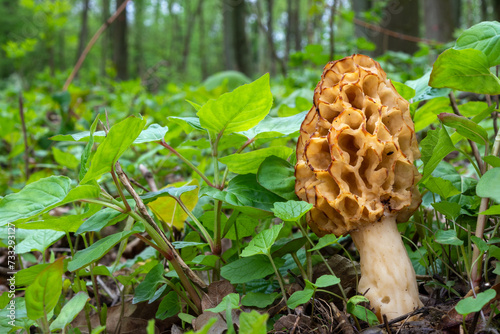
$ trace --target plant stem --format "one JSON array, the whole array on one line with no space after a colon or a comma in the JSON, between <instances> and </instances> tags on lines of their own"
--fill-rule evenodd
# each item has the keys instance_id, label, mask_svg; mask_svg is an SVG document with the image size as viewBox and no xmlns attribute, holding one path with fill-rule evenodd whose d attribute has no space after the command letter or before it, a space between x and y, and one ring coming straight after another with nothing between
<instances>
[{"instance_id":1,"label":"plant stem","mask_svg":"<svg viewBox=\"0 0 500 334\"><path fill-rule=\"evenodd\" d=\"M272 265L274 271L277 277L280 287L285 303L287 303L287 300L286 291L284 287L284 283L283 278L275 265L275 264L270 254L266 254Z\"/></svg>"},{"instance_id":2,"label":"plant stem","mask_svg":"<svg viewBox=\"0 0 500 334\"><path fill-rule=\"evenodd\" d=\"M159 144L167 149L179 158L185 163L194 171L211 187L216 188L200 170L195 166L187 159L183 156L176 150L173 148L163 140L159 142Z\"/></svg>"},{"instance_id":3,"label":"plant stem","mask_svg":"<svg viewBox=\"0 0 500 334\"><path fill-rule=\"evenodd\" d=\"M193 221L200 230L204 238L206 239L210 246L212 251L214 250L214 242L210 235L203 225L186 206L180 198L174 197L174 198L181 207L186 213Z\"/></svg>"},{"instance_id":4,"label":"plant stem","mask_svg":"<svg viewBox=\"0 0 500 334\"><path fill-rule=\"evenodd\" d=\"M299 270L301 274L304 279L308 278L307 274L304 269L296 253L297 252L294 252L290 253Z\"/></svg>"},{"instance_id":5,"label":"plant stem","mask_svg":"<svg viewBox=\"0 0 500 334\"><path fill-rule=\"evenodd\" d=\"M116 187L122 201L125 206L126 210L126 212L131 211L131 209L124 195L118 180L114 170L114 166L112 164L111 169L111 174Z\"/></svg>"}]
</instances>

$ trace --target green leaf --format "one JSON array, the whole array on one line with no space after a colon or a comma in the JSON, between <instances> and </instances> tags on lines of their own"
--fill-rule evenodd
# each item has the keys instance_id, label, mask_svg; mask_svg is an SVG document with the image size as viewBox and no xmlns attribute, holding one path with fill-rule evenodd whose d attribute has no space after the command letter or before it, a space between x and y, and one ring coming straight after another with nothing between
<instances>
[{"instance_id":1,"label":"green leaf","mask_svg":"<svg viewBox=\"0 0 500 334\"><path fill-rule=\"evenodd\" d=\"M210 267L215 267L216 263L219 259L219 257L215 255L197 255L193 260L192 258L191 263L204 265Z\"/></svg>"},{"instance_id":2,"label":"green leaf","mask_svg":"<svg viewBox=\"0 0 500 334\"><path fill-rule=\"evenodd\" d=\"M272 228L263 230L252 239L247 247L246 247L241 254L241 257L250 257L254 255L263 254L268 255L272 246L275 242L280 232L284 225L282 224L272 226Z\"/></svg>"},{"instance_id":3,"label":"green leaf","mask_svg":"<svg viewBox=\"0 0 500 334\"><path fill-rule=\"evenodd\" d=\"M90 167L84 178L81 181L81 185L97 179L101 177L104 173L109 172L113 168L115 163L120 157L129 147L139 135L144 127L146 122L145 120L131 116L111 127L107 136L99 146L92 159Z\"/></svg>"},{"instance_id":4,"label":"green leaf","mask_svg":"<svg viewBox=\"0 0 500 334\"><path fill-rule=\"evenodd\" d=\"M84 291L80 291L67 303L64 305L56 319L50 324L50 330L53 331L60 329L62 329L72 322L76 317L83 309L89 297Z\"/></svg>"},{"instance_id":5,"label":"green leaf","mask_svg":"<svg viewBox=\"0 0 500 334\"><path fill-rule=\"evenodd\" d=\"M429 103L433 99L437 97L443 97L447 96L451 90L447 88L439 88L441 89L431 87L428 85L431 73L431 71L428 71L421 77L419 79L406 81L405 84L409 87L415 89L415 95L412 100L412 102L416 102L426 100L430 100Z\"/></svg>"},{"instance_id":6,"label":"green leaf","mask_svg":"<svg viewBox=\"0 0 500 334\"><path fill-rule=\"evenodd\" d=\"M352 296L347 303L347 312L353 315L357 318L369 323L370 327L379 324L378 318L376 316L372 311L358 304L364 302L370 302L367 298L363 296Z\"/></svg>"},{"instance_id":7,"label":"green leaf","mask_svg":"<svg viewBox=\"0 0 500 334\"><path fill-rule=\"evenodd\" d=\"M181 309L181 306L179 302L179 297L175 291L171 291L163 298L160 304L156 313L156 318L160 320L164 320L175 315L179 313Z\"/></svg>"},{"instance_id":8,"label":"green leaf","mask_svg":"<svg viewBox=\"0 0 500 334\"><path fill-rule=\"evenodd\" d=\"M191 191L197 188L197 186L193 185L186 185L188 186L174 187L176 186L167 187L155 192L149 192L141 196L140 196L146 204L151 202L161 197L167 196L179 198L183 193Z\"/></svg>"},{"instance_id":9,"label":"green leaf","mask_svg":"<svg viewBox=\"0 0 500 334\"><path fill-rule=\"evenodd\" d=\"M279 218L284 221L289 221L294 222L299 221L301 217L307 213L308 211L312 209L313 205L309 203L302 201L297 201L292 200L285 202L280 202L274 203L274 206L272 210L274 212L275 216Z\"/></svg>"},{"instance_id":10,"label":"green leaf","mask_svg":"<svg viewBox=\"0 0 500 334\"><path fill-rule=\"evenodd\" d=\"M79 251L76 253L72 261L69 262L68 267L68 271L74 271L86 266L102 257L113 247L122 240L129 237L130 235L141 232L145 229L141 224L137 224L129 231L124 231L113 234L99 240L93 244L89 247Z\"/></svg>"},{"instance_id":11,"label":"green leaf","mask_svg":"<svg viewBox=\"0 0 500 334\"><path fill-rule=\"evenodd\" d=\"M421 159L424 163L423 176L420 182L425 183L426 180L431 174L440 162L450 153L455 150L455 148L445 128L443 126L441 129L431 130L427 133L427 135L421 142L421 150L422 154Z\"/></svg>"},{"instance_id":12,"label":"green leaf","mask_svg":"<svg viewBox=\"0 0 500 334\"><path fill-rule=\"evenodd\" d=\"M101 210L90 217L80 226L76 232L77 235L87 232L97 232L109 224L110 225L118 222L119 221L124 219L127 215L113 209L109 208L104 208L106 209Z\"/></svg>"},{"instance_id":13,"label":"green leaf","mask_svg":"<svg viewBox=\"0 0 500 334\"><path fill-rule=\"evenodd\" d=\"M337 237L333 234L328 234L320 238L316 246L309 250L309 252L316 251L314 250L319 250L327 246L338 243L338 242L341 237Z\"/></svg>"},{"instance_id":14,"label":"green leaf","mask_svg":"<svg viewBox=\"0 0 500 334\"><path fill-rule=\"evenodd\" d=\"M137 303L149 300L155 295L158 286L166 282L166 280L163 275L165 271L163 263L159 263L149 271L144 279L135 289L134 297L132 303L137 305Z\"/></svg>"},{"instance_id":15,"label":"green leaf","mask_svg":"<svg viewBox=\"0 0 500 334\"><path fill-rule=\"evenodd\" d=\"M207 245L207 243L198 242L180 241L174 241L172 243L176 249L181 249L187 247L192 247L194 246L203 247Z\"/></svg>"},{"instance_id":16,"label":"green leaf","mask_svg":"<svg viewBox=\"0 0 500 334\"><path fill-rule=\"evenodd\" d=\"M283 201L283 198L280 197L269 191L257 183L256 174L246 174L244 175L238 175L229 181L227 188L223 191L207 186L202 187L200 191L200 196L207 195L215 199L221 200L226 203L240 208L240 212L242 207L251 207L270 212L275 202Z\"/></svg>"},{"instance_id":17,"label":"green leaf","mask_svg":"<svg viewBox=\"0 0 500 334\"><path fill-rule=\"evenodd\" d=\"M205 311L209 311L215 313L217 313L225 311L228 307L232 310L233 309L238 309L239 305L240 297L238 293L231 293L225 296L224 296L222 300L216 307L212 308L205 309Z\"/></svg>"},{"instance_id":18,"label":"green leaf","mask_svg":"<svg viewBox=\"0 0 500 334\"><path fill-rule=\"evenodd\" d=\"M269 316L267 313L261 314L253 309L251 312L241 312L239 319L240 327L239 334L267 334L267 320Z\"/></svg>"},{"instance_id":19,"label":"green leaf","mask_svg":"<svg viewBox=\"0 0 500 334\"><path fill-rule=\"evenodd\" d=\"M19 286L26 286L31 285L36 278L38 274L42 271L48 266L51 265L46 263L44 264L37 264L30 267L25 268L17 272L16 271L15 277L16 285Z\"/></svg>"},{"instance_id":20,"label":"green leaf","mask_svg":"<svg viewBox=\"0 0 500 334\"><path fill-rule=\"evenodd\" d=\"M416 93L415 89L404 84L396 81L391 80L391 82L396 89L399 94L406 100L408 101L414 97Z\"/></svg>"},{"instance_id":21,"label":"green leaf","mask_svg":"<svg viewBox=\"0 0 500 334\"><path fill-rule=\"evenodd\" d=\"M269 83L269 74L265 74L260 78L253 82L239 87L232 92L221 95L218 99L208 101L197 113L202 127L217 134L227 134L235 132L248 130L258 124L268 113L272 105L273 100Z\"/></svg>"},{"instance_id":22,"label":"green leaf","mask_svg":"<svg viewBox=\"0 0 500 334\"><path fill-rule=\"evenodd\" d=\"M294 253L298 251L307 241L307 237L302 237L300 238L292 239L284 244L277 247L276 248L276 243L274 246L272 250L272 258L276 257L280 258L284 256L289 253ZM278 241L285 240L283 239L279 239Z\"/></svg>"},{"instance_id":23,"label":"green leaf","mask_svg":"<svg viewBox=\"0 0 500 334\"><path fill-rule=\"evenodd\" d=\"M434 193L439 195L441 198L446 199L450 197L461 193L453 184L451 181L444 179L431 176L425 181L424 185L427 189Z\"/></svg>"},{"instance_id":24,"label":"green leaf","mask_svg":"<svg viewBox=\"0 0 500 334\"><path fill-rule=\"evenodd\" d=\"M68 177L62 176L52 176L36 181L25 186L22 190L17 193L10 194L4 197L0 202L0 226L21 219L27 219L49 210L57 206L66 196L69 192L71 181Z\"/></svg>"},{"instance_id":25,"label":"green leaf","mask_svg":"<svg viewBox=\"0 0 500 334\"><path fill-rule=\"evenodd\" d=\"M482 113L484 110L489 108L488 104L486 102L478 101L469 101L469 102L459 105L458 106L458 107L460 114L466 117L474 117ZM489 113L490 115L493 110L492 109ZM478 122L479 121L472 120L476 122L477 124Z\"/></svg>"},{"instance_id":26,"label":"green leaf","mask_svg":"<svg viewBox=\"0 0 500 334\"><path fill-rule=\"evenodd\" d=\"M244 306L251 307L264 308L272 304L274 301L280 294L276 292L271 293L253 292L249 292L242 298L241 303Z\"/></svg>"},{"instance_id":27,"label":"green leaf","mask_svg":"<svg viewBox=\"0 0 500 334\"><path fill-rule=\"evenodd\" d=\"M490 155L483 158L483 160L487 163L493 167L500 167L500 158L496 156Z\"/></svg>"},{"instance_id":28,"label":"green leaf","mask_svg":"<svg viewBox=\"0 0 500 334\"><path fill-rule=\"evenodd\" d=\"M471 236L471 239L473 242L478 248L481 252L485 252L489 250L489 247L486 242L482 239L475 236Z\"/></svg>"},{"instance_id":29,"label":"green leaf","mask_svg":"<svg viewBox=\"0 0 500 334\"><path fill-rule=\"evenodd\" d=\"M431 87L441 88L445 87L473 93L495 95L500 94L500 80L489 71L490 66L488 58L483 52L473 49L464 49L462 50L448 49L441 54L434 63L429 83Z\"/></svg>"},{"instance_id":30,"label":"green leaf","mask_svg":"<svg viewBox=\"0 0 500 334\"><path fill-rule=\"evenodd\" d=\"M252 80L242 73L238 71L230 70L232 71L223 71L213 74L204 80L202 84L209 92L222 86L227 86L227 89L232 90L236 88L241 85L250 83Z\"/></svg>"},{"instance_id":31,"label":"green leaf","mask_svg":"<svg viewBox=\"0 0 500 334\"><path fill-rule=\"evenodd\" d=\"M450 102L448 98L441 97L435 98L427 102L422 106L416 110L414 117L415 128L415 132L418 132L426 128L433 123L437 122L437 116L438 114L446 111L453 112L452 108L450 106Z\"/></svg>"},{"instance_id":32,"label":"green leaf","mask_svg":"<svg viewBox=\"0 0 500 334\"><path fill-rule=\"evenodd\" d=\"M496 292L493 288L488 290L477 294L476 298L472 297L468 297L458 302L455 308L458 313L464 315L469 315L467 314L478 312L494 298L496 297Z\"/></svg>"},{"instance_id":33,"label":"green leaf","mask_svg":"<svg viewBox=\"0 0 500 334\"><path fill-rule=\"evenodd\" d=\"M34 251L38 251L43 252L49 247L56 242L62 238L66 234L63 232L51 230L29 230L30 235L16 245L16 251L18 254L22 254Z\"/></svg>"},{"instance_id":34,"label":"green leaf","mask_svg":"<svg viewBox=\"0 0 500 334\"><path fill-rule=\"evenodd\" d=\"M488 171L482 176L477 185L476 190L477 195L483 198L492 198L495 202L500 203L500 188L498 185L500 178L500 167L496 167ZM1 207L1 201L0 204Z\"/></svg>"},{"instance_id":35,"label":"green leaf","mask_svg":"<svg viewBox=\"0 0 500 334\"><path fill-rule=\"evenodd\" d=\"M39 319L49 314L53 310L57 303L62 292L63 272L63 261L63 256L48 266L38 274L33 283L27 287L25 296L26 302L27 315L30 319L35 320Z\"/></svg>"},{"instance_id":36,"label":"green leaf","mask_svg":"<svg viewBox=\"0 0 500 334\"><path fill-rule=\"evenodd\" d=\"M466 30L460 35L455 44L454 49L465 49L472 48L483 52L487 56L488 62L488 66L492 67L500 64L500 23L496 21L486 21L475 25Z\"/></svg>"},{"instance_id":37,"label":"green leaf","mask_svg":"<svg viewBox=\"0 0 500 334\"><path fill-rule=\"evenodd\" d=\"M81 161L79 173L79 180L82 180L87 172L89 167L90 167L90 160L92 149L94 145L94 135L99 119L100 114L98 114L91 126L89 133L89 137L88 142L85 147L81 155Z\"/></svg>"},{"instance_id":38,"label":"green leaf","mask_svg":"<svg viewBox=\"0 0 500 334\"><path fill-rule=\"evenodd\" d=\"M452 245L459 246L464 244L463 240L458 239L457 234L455 230L437 230L435 234L435 241L438 243L445 245Z\"/></svg>"},{"instance_id":39,"label":"green leaf","mask_svg":"<svg viewBox=\"0 0 500 334\"><path fill-rule=\"evenodd\" d=\"M338 284L341 282L340 278L337 277L333 275L323 275L316 280L315 285L316 286L320 288L325 287L326 287Z\"/></svg>"},{"instance_id":40,"label":"green leaf","mask_svg":"<svg viewBox=\"0 0 500 334\"><path fill-rule=\"evenodd\" d=\"M302 123L308 111L305 111L298 114L292 116L286 117L277 117L267 116L258 124L254 127L246 131L238 132L243 135L249 139L254 138L258 139L263 138L269 138L288 135L292 134L299 131Z\"/></svg>"},{"instance_id":41,"label":"green leaf","mask_svg":"<svg viewBox=\"0 0 500 334\"><path fill-rule=\"evenodd\" d=\"M263 278L274 273L274 270L272 265L267 257L263 255L258 255L250 257L241 258L226 265L221 269L221 276L231 282L231 284L235 284L246 283L258 279ZM277 268L281 267L285 261L281 259L277 258L273 260Z\"/></svg>"},{"instance_id":42,"label":"green leaf","mask_svg":"<svg viewBox=\"0 0 500 334\"><path fill-rule=\"evenodd\" d=\"M206 130L201 126L199 117L179 117L171 116L167 118L167 119L183 127L184 131L188 133L192 131L191 127L197 130L204 131Z\"/></svg>"},{"instance_id":43,"label":"green leaf","mask_svg":"<svg viewBox=\"0 0 500 334\"><path fill-rule=\"evenodd\" d=\"M271 155L262 162L257 173L257 180L260 185L279 196L280 196L288 200L297 200L297 197L295 193L295 171L294 166L287 161Z\"/></svg>"},{"instance_id":44,"label":"green leaf","mask_svg":"<svg viewBox=\"0 0 500 334\"><path fill-rule=\"evenodd\" d=\"M80 163L78 159L72 154L68 152L65 152L55 147L52 147L52 152L55 160L58 164L66 167L70 169L75 169L78 165Z\"/></svg>"},{"instance_id":45,"label":"green leaf","mask_svg":"<svg viewBox=\"0 0 500 334\"><path fill-rule=\"evenodd\" d=\"M457 132L467 138L477 143L482 144L488 144L488 135L486 131L479 125L465 117L453 114L447 113L442 113L437 116L445 125L456 129Z\"/></svg>"},{"instance_id":46,"label":"green leaf","mask_svg":"<svg viewBox=\"0 0 500 334\"><path fill-rule=\"evenodd\" d=\"M190 314L184 313L180 312L182 313L178 313L178 317L184 322L191 324L194 319L196 319L196 317Z\"/></svg>"},{"instance_id":47,"label":"green leaf","mask_svg":"<svg viewBox=\"0 0 500 334\"><path fill-rule=\"evenodd\" d=\"M274 156L278 157L282 159L286 159L293 153L293 149L289 147L283 146L275 146L252 151L246 153L234 154L219 158L219 161L227 166L230 171L239 174L257 173L258 169L261 164L267 157Z\"/></svg>"},{"instance_id":48,"label":"green leaf","mask_svg":"<svg viewBox=\"0 0 500 334\"><path fill-rule=\"evenodd\" d=\"M312 297L314 293L314 289L308 288L305 289L301 291L297 291L295 292L288 298L287 302L287 306L291 309L295 309L298 306L307 303Z\"/></svg>"},{"instance_id":49,"label":"green leaf","mask_svg":"<svg viewBox=\"0 0 500 334\"><path fill-rule=\"evenodd\" d=\"M59 134L49 138L52 140L55 141L73 141L80 142L89 141L90 139L90 131L82 131L84 132L80 132L73 134L65 135ZM95 131L93 134L93 140L99 142L103 140L106 136L106 133L103 131ZM99 116L95 119L98 120Z\"/></svg>"},{"instance_id":50,"label":"green leaf","mask_svg":"<svg viewBox=\"0 0 500 334\"><path fill-rule=\"evenodd\" d=\"M158 124L154 123L156 124L151 124L148 128L141 131L141 132L138 136L133 142L135 144L145 143L150 142L154 142L161 141L165 136L168 130L168 127L166 126L163 127Z\"/></svg>"},{"instance_id":51,"label":"green leaf","mask_svg":"<svg viewBox=\"0 0 500 334\"><path fill-rule=\"evenodd\" d=\"M482 212L480 212L480 214L487 215L500 215L500 205L494 205L492 206L486 210Z\"/></svg>"},{"instance_id":52,"label":"green leaf","mask_svg":"<svg viewBox=\"0 0 500 334\"><path fill-rule=\"evenodd\" d=\"M453 202L446 201L442 201L440 202L432 203L432 205L436 210L442 214L443 214L449 219L454 221L460 214L461 208L460 204Z\"/></svg>"}]
</instances>

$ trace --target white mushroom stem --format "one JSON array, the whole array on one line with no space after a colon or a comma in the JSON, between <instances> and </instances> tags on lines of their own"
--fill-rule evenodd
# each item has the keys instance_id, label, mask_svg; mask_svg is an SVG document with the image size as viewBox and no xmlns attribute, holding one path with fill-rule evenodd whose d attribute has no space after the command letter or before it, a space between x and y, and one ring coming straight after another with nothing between
<instances>
[{"instance_id":1,"label":"white mushroom stem","mask_svg":"<svg viewBox=\"0 0 500 334\"><path fill-rule=\"evenodd\" d=\"M399 233L394 215L383 216L381 221L368 225L357 231L350 233L355 244L360 254L361 278L359 282L358 292L365 295L370 301L371 306L375 309L375 313L380 320L385 313L389 321L423 306L419 298L415 272Z\"/></svg>"}]
</instances>

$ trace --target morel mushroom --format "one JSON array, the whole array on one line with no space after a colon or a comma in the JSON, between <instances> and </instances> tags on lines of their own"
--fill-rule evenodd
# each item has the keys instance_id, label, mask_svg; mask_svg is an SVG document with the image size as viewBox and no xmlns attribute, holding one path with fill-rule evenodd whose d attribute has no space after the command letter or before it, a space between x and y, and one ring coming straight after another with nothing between
<instances>
[{"instance_id":1,"label":"morel mushroom","mask_svg":"<svg viewBox=\"0 0 500 334\"><path fill-rule=\"evenodd\" d=\"M385 314L389 320L410 312L423 305L419 299L415 273L397 228L397 222L405 222L418 207L422 200L416 184L420 176L413 163L420 155L409 110L409 103L400 96L377 62L366 56L357 54L340 60L328 63L314 92L314 104L302 124L297 147L296 181L295 190L299 198L315 205L306 217L309 225L318 236L331 233L338 236L350 233L360 254L361 274L358 290L368 298L379 319Z\"/></svg>"}]
</instances>

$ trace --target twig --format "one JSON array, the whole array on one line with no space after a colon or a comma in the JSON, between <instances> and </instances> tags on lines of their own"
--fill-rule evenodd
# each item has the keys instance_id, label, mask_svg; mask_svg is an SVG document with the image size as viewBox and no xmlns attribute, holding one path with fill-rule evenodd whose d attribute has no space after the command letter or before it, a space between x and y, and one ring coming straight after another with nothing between
<instances>
[{"instance_id":1,"label":"twig","mask_svg":"<svg viewBox=\"0 0 500 334\"><path fill-rule=\"evenodd\" d=\"M482 160L477 146L476 143L469 139L467 139L471 148L473 154L480 170L481 174L485 174L485 165ZM449 97L451 104L452 108L455 114L459 116L462 116L458 109L457 103L454 95L453 92L449 92Z\"/></svg>"},{"instance_id":2,"label":"twig","mask_svg":"<svg viewBox=\"0 0 500 334\"><path fill-rule=\"evenodd\" d=\"M110 18L104 23L101 26L89 42L86 47L83 51L78 60L71 73L65 83L63 87L63 91L66 91L78 72L82 65L87 55L93 46L97 41L102 33L109 27L122 12L126 7L126 5L132 0L125 0L122 4Z\"/></svg>"},{"instance_id":3,"label":"twig","mask_svg":"<svg viewBox=\"0 0 500 334\"><path fill-rule=\"evenodd\" d=\"M158 191L157 185L156 185L153 174L152 173L145 165L141 164L139 165L139 169L141 173L147 182L151 190L151 191L155 192Z\"/></svg>"},{"instance_id":4,"label":"twig","mask_svg":"<svg viewBox=\"0 0 500 334\"><path fill-rule=\"evenodd\" d=\"M25 166L25 170L26 180L28 180L30 175L29 170L30 172L29 163L29 147L28 143L26 126L25 122L24 113L23 102L22 93L20 93L19 98L19 110L22 129L24 142L25 150L24 154Z\"/></svg>"},{"instance_id":5,"label":"twig","mask_svg":"<svg viewBox=\"0 0 500 334\"><path fill-rule=\"evenodd\" d=\"M346 334L353 334L355 333L354 329L348 320L346 315L343 311L342 313L332 301L329 305L333 309L334 313L335 316L339 324L338 325L343 333Z\"/></svg>"},{"instance_id":6,"label":"twig","mask_svg":"<svg viewBox=\"0 0 500 334\"><path fill-rule=\"evenodd\" d=\"M389 326L388 321L386 314L383 314L383 321L385 325L385 328L388 334L392 334L392 332Z\"/></svg>"},{"instance_id":7,"label":"twig","mask_svg":"<svg viewBox=\"0 0 500 334\"><path fill-rule=\"evenodd\" d=\"M130 178L130 182L132 183L146 192L150 192L150 190L145 187L135 180L136 179Z\"/></svg>"}]
</instances>

